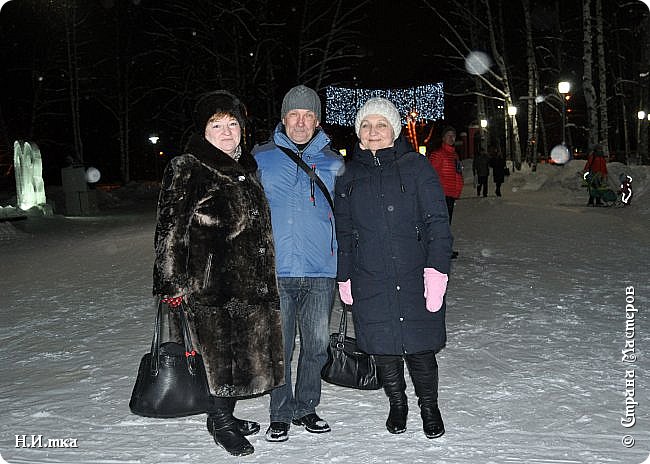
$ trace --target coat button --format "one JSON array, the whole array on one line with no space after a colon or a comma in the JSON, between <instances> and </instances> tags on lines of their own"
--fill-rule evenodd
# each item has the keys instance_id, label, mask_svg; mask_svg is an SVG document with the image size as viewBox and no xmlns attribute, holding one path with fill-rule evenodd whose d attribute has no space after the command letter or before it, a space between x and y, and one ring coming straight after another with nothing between
<instances>
[{"instance_id":1,"label":"coat button","mask_svg":"<svg viewBox=\"0 0 650 464\"><path fill-rule=\"evenodd\" d=\"M258 251L259 254L261 255L265 254L266 250L264 247L260 247Z\"/></svg>"},{"instance_id":2,"label":"coat button","mask_svg":"<svg viewBox=\"0 0 650 464\"><path fill-rule=\"evenodd\" d=\"M389 205L387 208L387 209L389 212L393 212L394 211L394 207L393 205Z\"/></svg>"},{"instance_id":3,"label":"coat button","mask_svg":"<svg viewBox=\"0 0 650 464\"><path fill-rule=\"evenodd\" d=\"M402 317L400 317L400 322L403 322L404 318Z\"/></svg>"},{"instance_id":4,"label":"coat button","mask_svg":"<svg viewBox=\"0 0 650 464\"><path fill-rule=\"evenodd\" d=\"M401 288L398 284L396 287L396 288L398 291L402 289Z\"/></svg>"},{"instance_id":5,"label":"coat button","mask_svg":"<svg viewBox=\"0 0 650 464\"><path fill-rule=\"evenodd\" d=\"M246 179L245 176L241 175L239 175L238 178L239 181L242 182Z\"/></svg>"}]
</instances>

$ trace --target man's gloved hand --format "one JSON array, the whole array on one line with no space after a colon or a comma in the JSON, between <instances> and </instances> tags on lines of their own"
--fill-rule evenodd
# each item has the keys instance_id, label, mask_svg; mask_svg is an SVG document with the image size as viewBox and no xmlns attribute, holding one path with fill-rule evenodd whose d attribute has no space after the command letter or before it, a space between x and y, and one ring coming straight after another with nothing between
<instances>
[{"instance_id":1,"label":"man's gloved hand","mask_svg":"<svg viewBox=\"0 0 650 464\"><path fill-rule=\"evenodd\" d=\"M184 296L182 295L178 295L180 296L166 297L162 298L162 302L167 304L170 308L175 308L179 307L182 303Z\"/></svg>"},{"instance_id":2,"label":"man's gloved hand","mask_svg":"<svg viewBox=\"0 0 650 464\"><path fill-rule=\"evenodd\" d=\"M351 290L351 282L349 278L346 282L338 282L339 292L340 297L342 302L347 305L353 305L353 300Z\"/></svg>"},{"instance_id":3,"label":"man's gloved hand","mask_svg":"<svg viewBox=\"0 0 650 464\"><path fill-rule=\"evenodd\" d=\"M426 309L431 312L437 312L442 307L443 301L447 286L448 276L440 272L433 268L424 268L424 296L426 299Z\"/></svg>"}]
</instances>

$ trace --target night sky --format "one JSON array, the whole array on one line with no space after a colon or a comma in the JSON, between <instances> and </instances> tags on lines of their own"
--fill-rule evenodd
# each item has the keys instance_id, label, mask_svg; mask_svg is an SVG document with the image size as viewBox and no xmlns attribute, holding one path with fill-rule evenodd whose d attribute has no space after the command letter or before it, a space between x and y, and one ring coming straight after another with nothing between
<instances>
[{"instance_id":1,"label":"night sky","mask_svg":"<svg viewBox=\"0 0 650 464\"><path fill-rule=\"evenodd\" d=\"M132 180L156 179L156 162L164 164L169 157L181 152L191 130L190 111L197 93L224 87L239 95L248 105L255 141L261 142L278 121L281 98L289 87L301 82L317 88L322 97L327 84L373 88L406 87L443 80L446 91L446 120L462 130L476 119L475 80L464 71L463 53L468 52L444 41L442 35L455 42L454 30L469 44L473 4L478 22L486 20L482 2L443 0L377 1L342 2L335 39L328 44L328 32L332 30L332 0L238 2L234 1L180 0L163 3L152 0L11 0L0 10L0 152L0 168L4 176L11 162L14 139L36 140L43 153L46 182L60 182L59 171L74 152L73 112L78 113L83 164L97 166L107 182L120 182L120 150L128 144ZM574 116L581 117L582 43L581 1L530 1L541 85L552 88L564 75L575 83ZM614 82L630 81L617 89L629 95L628 109L647 98L639 74L648 58L634 42L643 38L647 28L648 9L639 1L609 0L604 3L609 54L624 57L608 64L608 84L613 94ZM527 94L522 1L490 1L494 14L500 17L505 31L500 40L516 96ZM328 126L335 146L345 146L353 137L349 129ZM328 74L317 76L324 48L329 46L335 59L326 63ZM582 143L584 122L575 120L575 145ZM154 131L161 139L161 145L153 148L146 139ZM488 107L498 121L498 100L493 99ZM557 117L549 114L549 131L557 131ZM324 19L304 27L310 17L322 12ZM614 125L610 131L615 143L622 130ZM489 46L480 36L481 49L490 53ZM0 189L12 185L4 179ZM158 149L165 155L155 159ZM434 9L446 18L443 22Z\"/></svg>"}]
</instances>

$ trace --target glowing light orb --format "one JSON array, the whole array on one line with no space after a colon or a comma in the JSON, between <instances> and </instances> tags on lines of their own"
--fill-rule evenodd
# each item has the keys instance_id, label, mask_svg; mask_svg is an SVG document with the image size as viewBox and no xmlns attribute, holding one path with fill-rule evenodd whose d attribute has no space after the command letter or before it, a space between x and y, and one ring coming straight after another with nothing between
<instances>
[{"instance_id":1,"label":"glowing light orb","mask_svg":"<svg viewBox=\"0 0 650 464\"><path fill-rule=\"evenodd\" d=\"M557 145L550 151L550 156L554 163L559 164L564 164L569 161L570 156L569 151L566 146L562 145Z\"/></svg>"},{"instance_id":2,"label":"glowing light orb","mask_svg":"<svg viewBox=\"0 0 650 464\"><path fill-rule=\"evenodd\" d=\"M95 183L99 181L101 177L101 174L99 170L93 167L89 167L86 171L85 176L87 182L90 183Z\"/></svg>"},{"instance_id":3,"label":"glowing light orb","mask_svg":"<svg viewBox=\"0 0 650 464\"><path fill-rule=\"evenodd\" d=\"M465 59L465 68L467 72L473 75L480 75L486 73L493 64L490 56L483 52L479 51L471 51Z\"/></svg>"},{"instance_id":4,"label":"glowing light orb","mask_svg":"<svg viewBox=\"0 0 650 464\"><path fill-rule=\"evenodd\" d=\"M0 10L1 10L3 6L7 3L8 3L9 0L0 0Z\"/></svg>"}]
</instances>

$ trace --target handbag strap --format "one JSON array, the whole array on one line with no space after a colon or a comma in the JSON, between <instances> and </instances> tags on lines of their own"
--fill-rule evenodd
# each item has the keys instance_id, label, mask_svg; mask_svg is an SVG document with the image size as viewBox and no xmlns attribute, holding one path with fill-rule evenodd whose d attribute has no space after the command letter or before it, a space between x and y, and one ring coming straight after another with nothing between
<instances>
[{"instance_id":1,"label":"handbag strap","mask_svg":"<svg viewBox=\"0 0 650 464\"><path fill-rule=\"evenodd\" d=\"M186 314L187 308L186 303L183 301L178 311L181 333L185 350L185 354L190 374L194 374L196 370L196 362L195 358L196 352L193 348L192 341ZM160 348L161 342L162 308L163 303L161 298L158 302L158 306L151 348L151 371L154 376L158 374Z\"/></svg>"},{"instance_id":2,"label":"handbag strap","mask_svg":"<svg viewBox=\"0 0 650 464\"><path fill-rule=\"evenodd\" d=\"M347 337L347 317L348 305L344 304L341 316L338 335L337 340L337 349L343 349L346 335Z\"/></svg>"},{"instance_id":3,"label":"handbag strap","mask_svg":"<svg viewBox=\"0 0 650 464\"><path fill-rule=\"evenodd\" d=\"M307 173L311 180L313 180L320 189L324 195L329 204L333 212L334 206L333 201L329 192L326 186L322 180L311 167L307 165L303 159L294 152L288 148L280 146L277 147L281 150L298 165L301 169Z\"/></svg>"}]
</instances>

